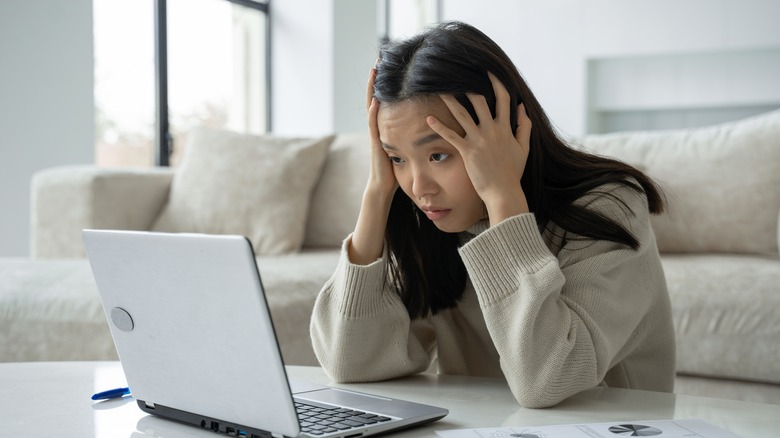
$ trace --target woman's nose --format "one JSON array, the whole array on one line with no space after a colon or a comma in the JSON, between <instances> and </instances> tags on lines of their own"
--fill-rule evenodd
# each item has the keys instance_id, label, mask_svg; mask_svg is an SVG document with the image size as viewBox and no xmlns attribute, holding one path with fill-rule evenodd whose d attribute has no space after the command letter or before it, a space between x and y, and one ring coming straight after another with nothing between
<instances>
[{"instance_id":1,"label":"woman's nose","mask_svg":"<svg viewBox=\"0 0 780 438\"><path fill-rule=\"evenodd\" d=\"M437 185L431 176L425 172L420 170L413 171L412 192L416 198L421 199L430 195L435 194Z\"/></svg>"}]
</instances>

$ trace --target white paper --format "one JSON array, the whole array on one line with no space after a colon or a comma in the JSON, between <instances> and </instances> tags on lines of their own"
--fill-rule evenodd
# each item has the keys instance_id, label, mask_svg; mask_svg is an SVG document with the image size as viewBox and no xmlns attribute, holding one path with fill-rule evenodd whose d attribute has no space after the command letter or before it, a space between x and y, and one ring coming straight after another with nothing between
<instances>
[{"instance_id":1,"label":"white paper","mask_svg":"<svg viewBox=\"0 0 780 438\"><path fill-rule=\"evenodd\" d=\"M535 427L527 426L447 430L436 431L441 438L607 438L634 437L685 438L740 438L736 435L702 420L684 420L621 421L617 422L540 426Z\"/></svg>"}]
</instances>

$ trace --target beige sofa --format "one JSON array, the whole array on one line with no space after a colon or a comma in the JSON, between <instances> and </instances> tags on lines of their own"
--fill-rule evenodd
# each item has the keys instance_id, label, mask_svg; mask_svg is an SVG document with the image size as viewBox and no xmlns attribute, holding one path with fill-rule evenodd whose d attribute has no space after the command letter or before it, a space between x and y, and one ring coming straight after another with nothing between
<instances>
[{"instance_id":1,"label":"beige sofa","mask_svg":"<svg viewBox=\"0 0 780 438\"><path fill-rule=\"evenodd\" d=\"M81 242L81 228L102 228L244 234L252 240L286 363L316 365L308 337L308 321L316 294L336 266L339 244L354 226L367 173L367 136L364 132L313 139L288 139L249 136L201 129L191 134L185 161L178 169L106 169L89 166L52 168L33 176L31 259L0 259L0 361L79 360L116 359L114 349ZM579 138L582 147L632 163L656 178L667 192L669 213L653 219L673 304L678 353L678 392L780 403L780 258L778 254L778 216L780 212L780 110L757 117L702 129L653 133L626 133Z\"/></svg>"}]
</instances>

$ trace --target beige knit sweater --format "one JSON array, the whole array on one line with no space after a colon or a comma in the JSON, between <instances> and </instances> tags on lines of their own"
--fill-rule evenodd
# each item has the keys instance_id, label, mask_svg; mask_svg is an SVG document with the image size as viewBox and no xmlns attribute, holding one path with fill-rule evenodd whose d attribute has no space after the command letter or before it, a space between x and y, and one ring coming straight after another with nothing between
<instances>
[{"instance_id":1,"label":"beige knit sweater","mask_svg":"<svg viewBox=\"0 0 780 438\"><path fill-rule=\"evenodd\" d=\"M609 196L589 195L578 201L622 223L641 242L638 250L607 241L569 239L561 249L560 244L565 231L553 225L540 234L533 214L516 215L489 229L485 221L477 225L462 237L469 241L459 249L469 277L464 294L458 305L430 317L411 321L401 299L391 290L384 276L384 257L365 267L349 263L345 243L337 270L317 297L310 329L315 353L328 376L336 382L363 382L383 380L424 372L436 358L440 374L504 377L518 402L525 407L549 407L580 391L599 385L671 392L675 369L675 345L669 298L644 196L625 188L612 185L605 188L625 202L634 215Z\"/></svg>"}]
</instances>

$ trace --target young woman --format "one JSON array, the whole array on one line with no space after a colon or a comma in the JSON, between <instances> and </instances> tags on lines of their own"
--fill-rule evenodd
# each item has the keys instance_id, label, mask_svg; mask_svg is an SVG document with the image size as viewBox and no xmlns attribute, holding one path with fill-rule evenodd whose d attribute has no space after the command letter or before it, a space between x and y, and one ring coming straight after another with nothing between
<instances>
[{"instance_id":1,"label":"young woman","mask_svg":"<svg viewBox=\"0 0 780 438\"><path fill-rule=\"evenodd\" d=\"M505 378L519 403L527 407L548 407L582 390L600 385L671 392L675 369L675 347L668 292L648 214L663 211L662 195L648 176L625 164L572 149L557 136L541 107L506 54L486 35L465 23L445 23L409 40L384 47L368 81L368 105L371 157L369 178L354 233L345 240L339 266L317 299L311 324L312 343L321 366L337 382L377 381L426 371L435 359L440 373Z\"/></svg>"}]
</instances>

